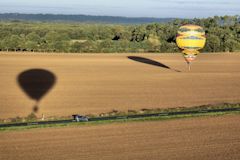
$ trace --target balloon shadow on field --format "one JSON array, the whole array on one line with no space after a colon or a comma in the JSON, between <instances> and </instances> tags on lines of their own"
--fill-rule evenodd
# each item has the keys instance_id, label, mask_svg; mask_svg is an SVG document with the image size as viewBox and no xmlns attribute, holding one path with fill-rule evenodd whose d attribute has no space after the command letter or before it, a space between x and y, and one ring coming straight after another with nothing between
<instances>
[{"instance_id":1,"label":"balloon shadow on field","mask_svg":"<svg viewBox=\"0 0 240 160\"><path fill-rule=\"evenodd\" d=\"M143 63L155 66L160 67L167 69L172 70L176 72L181 72L181 71L174 69L173 69L170 67L164 64L150 59L142 57L136 56L128 56L128 59L130 59L134 61Z\"/></svg>"},{"instance_id":2,"label":"balloon shadow on field","mask_svg":"<svg viewBox=\"0 0 240 160\"><path fill-rule=\"evenodd\" d=\"M17 77L17 81L22 90L32 99L36 101L36 103L33 107L33 113L37 113L39 109L39 105L38 107L39 102L43 97L43 96L47 94L54 85L56 81L56 76L50 71L43 69L31 69L21 72Z\"/></svg>"}]
</instances>

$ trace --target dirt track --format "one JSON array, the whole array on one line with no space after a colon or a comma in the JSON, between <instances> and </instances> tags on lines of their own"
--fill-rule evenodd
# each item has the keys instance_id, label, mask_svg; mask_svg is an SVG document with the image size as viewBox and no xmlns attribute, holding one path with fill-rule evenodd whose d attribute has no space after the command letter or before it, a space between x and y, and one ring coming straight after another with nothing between
<instances>
[{"instance_id":1,"label":"dirt track","mask_svg":"<svg viewBox=\"0 0 240 160\"><path fill-rule=\"evenodd\" d=\"M219 117L186 119L165 121L133 123L113 124L93 126L85 126L49 129L36 129L23 131L9 132L0 132L0 159L6 160L23 159L33 160L40 159L56 159L61 160L72 159L94 159L109 160L115 159L144 160L148 159L155 160L163 159L174 160L180 159L189 160L239 160L240 156L239 147L240 149L240 124L239 126L240 116L223 116Z\"/></svg>"},{"instance_id":2,"label":"dirt track","mask_svg":"<svg viewBox=\"0 0 240 160\"><path fill-rule=\"evenodd\" d=\"M40 103L39 116L44 113L46 117L51 116L66 116L76 113L85 114L107 112L114 109L125 111L129 109L155 108L187 106L226 102L233 103L240 102L240 54L200 54L192 66L192 71L188 73L187 68L181 54L136 54L132 55L128 54L91 54L85 55L63 54L59 55L43 54L12 54L0 53L0 75L1 79L0 88L0 119L19 116L26 116L32 112L32 107L35 103L19 87L16 80L19 74L27 69L40 68L48 70L55 74L57 80L53 88L41 99ZM136 58L128 58L128 56L139 56ZM144 59L146 63L140 62Z\"/></svg>"}]
</instances>

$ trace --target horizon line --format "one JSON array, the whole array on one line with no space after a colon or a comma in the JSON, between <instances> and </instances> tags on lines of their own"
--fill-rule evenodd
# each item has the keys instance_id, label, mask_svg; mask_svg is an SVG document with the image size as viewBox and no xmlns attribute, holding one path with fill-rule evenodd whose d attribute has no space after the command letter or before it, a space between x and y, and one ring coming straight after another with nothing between
<instances>
[{"instance_id":1,"label":"horizon line","mask_svg":"<svg viewBox=\"0 0 240 160\"><path fill-rule=\"evenodd\" d=\"M137 17L131 16L133 17L123 16L119 16L103 15L99 15L83 14L70 14L54 13L29 13L13 12L0 12L0 14L15 14L32 15L54 15L71 16L84 16L101 17L109 17L124 18L141 19L141 18L152 19L196 19L194 18L199 19L211 18L217 16L218 17L231 16L235 16L240 17L240 15L227 15L227 14L222 16L214 15L216 16L203 17L195 17L191 18L181 17L147 17L149 16L144 17L144 16Z\"/></svg>"}]
</instances>

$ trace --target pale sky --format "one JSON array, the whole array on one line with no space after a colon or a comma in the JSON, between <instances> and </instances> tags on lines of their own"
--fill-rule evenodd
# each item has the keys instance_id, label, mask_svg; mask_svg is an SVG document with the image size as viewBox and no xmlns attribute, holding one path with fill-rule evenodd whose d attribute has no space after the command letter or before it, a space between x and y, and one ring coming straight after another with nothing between
<instances>
[{"instance_id":1,"label":"pale sky","mask_svg":"<svg viewBox=\"0 0 240 160\"><path fill-rule=\"evenodd\" d=\"M156 17L163 18L167 17L180 18L195 18L210 17L216 15L220 16L223 15L240 15L240 0L0 0L0 13L41 13L64 14L74 14L97 15L119 16L130 17Z\"/></svg>"}]
</instances>

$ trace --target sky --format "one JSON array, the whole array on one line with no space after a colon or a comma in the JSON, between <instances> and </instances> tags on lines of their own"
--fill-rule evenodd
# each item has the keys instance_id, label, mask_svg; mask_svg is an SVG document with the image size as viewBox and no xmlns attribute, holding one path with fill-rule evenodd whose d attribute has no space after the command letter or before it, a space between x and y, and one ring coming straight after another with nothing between
<instances>
[{"instance_id":1,"label":"sky","mask_svg":"<svg viewBox=\"0 0 240 160\"><path fill-rule=\"evenodd\" d=\"M147 17L170 18L168 17L177 18L198 18L209 17L217 15L219 16L228 15L240 15L240 0L0 0L0 13L40 13L63 14L73 14L96 15L118 16L131 17Z\"/></svg>"}]
</instances>

